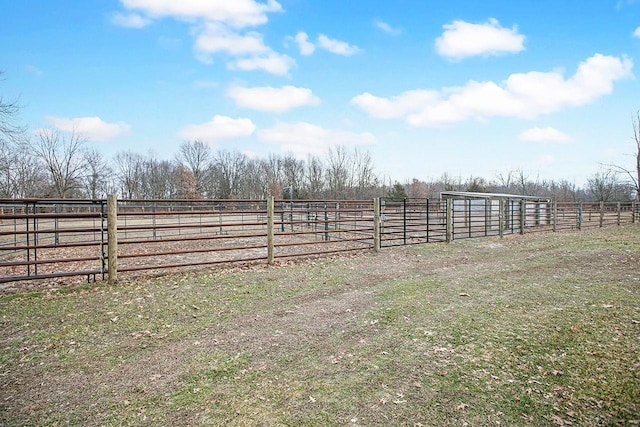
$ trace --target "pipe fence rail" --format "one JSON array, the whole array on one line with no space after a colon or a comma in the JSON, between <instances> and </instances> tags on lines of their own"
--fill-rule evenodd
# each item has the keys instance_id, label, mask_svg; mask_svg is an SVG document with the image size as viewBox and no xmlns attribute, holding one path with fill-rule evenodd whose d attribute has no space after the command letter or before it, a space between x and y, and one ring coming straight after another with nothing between
<instances>
[{"instance_id":1,"label":"pipe fence rail","mask_svg":"<svg viewBox=\"0 0 640 427\"><path fill-rule=\"evenodd\" d=\"M634 223L640 219L639 203L557 203L553 201L510 198L448 198L443 200L378 198L371 200L207 200L117 200L111 195L112 200L0 199L0 283L28 280L83 276L90 280L117 280L118 273L133 275L138 271L189 268L232 263L261 263L274 264L275 260L367 250L396 246L443 242L480 237L582 229Z\"/></svg>"},{"instance_id":2,"label":"pipe fence rail","mask_svg":"<svg viewBox=\"0 0 640 427\"><path fill-rule=\"evenodd\" d=\"M98 274L103 279L107 272L105 260L107 221L104 200L42 200L36 199L8 200L0 199L0 283L37 278L51 278L71 276L84 276L95 279Z\"/></svg>"}]
</instances>

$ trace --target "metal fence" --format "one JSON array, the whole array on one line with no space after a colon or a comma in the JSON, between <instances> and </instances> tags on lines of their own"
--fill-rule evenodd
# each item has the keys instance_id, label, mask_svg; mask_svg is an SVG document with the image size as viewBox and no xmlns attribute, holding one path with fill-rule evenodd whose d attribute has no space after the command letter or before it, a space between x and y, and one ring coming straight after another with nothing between
<instances>
[{"instance_id":1,"label":"metal fence","mask_svg":"<svg viewBox=\"0 0 640 427\"><path fill-rule=\"evenodd\" d=\"M271 211L268 200L117 200L116 243L117 272L130 276L144 270L182 269L229 263L266 263L274 260L364 250L380 247L429 243L509 234L582 229L635 222L640 219L638 203L559 203L543 201L480 199L451 199L443 200L382 198L371 200L339 201L332 200L276 201ZM109 216L107 200L27 200L0 200L0 283L24 280L84 276L88 280L105 279L109 268Z\"/></svg>"},{"instance_id":2,"label":"metal fence","mask_svg":"<svg viewBox=\"0 0 640 427\"><path fill-rule=\"evenodd\" d=\"M106 272L105 256L106 246L106 216L104 200L0 200L0 283L35 278L51 278L69 276L85 276L95 279L98 274L103 279Z\"/></svg>"}]
</instances>

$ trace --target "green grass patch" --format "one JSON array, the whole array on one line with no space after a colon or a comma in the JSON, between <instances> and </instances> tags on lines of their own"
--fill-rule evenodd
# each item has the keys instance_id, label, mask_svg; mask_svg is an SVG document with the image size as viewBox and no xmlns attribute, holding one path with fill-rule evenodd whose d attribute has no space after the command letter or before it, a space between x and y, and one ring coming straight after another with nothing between
<instances>
[{"instance_id":1,"label":"green grass patch","mask_svg":"<svg viewBox=\"0 0 640 427\"><path fill-rule=\"evenodd\" d=\"M60 291L12 295L0 299L2 330L0 338L0 423L4 425L452 425L627 425L640 424L640 230L636 225L573 233L491 238L384 250L379 253L292 263L280 267L169 276L122 283L112 287L99 284L64 288Z\"/></svg>"}]
</instances>

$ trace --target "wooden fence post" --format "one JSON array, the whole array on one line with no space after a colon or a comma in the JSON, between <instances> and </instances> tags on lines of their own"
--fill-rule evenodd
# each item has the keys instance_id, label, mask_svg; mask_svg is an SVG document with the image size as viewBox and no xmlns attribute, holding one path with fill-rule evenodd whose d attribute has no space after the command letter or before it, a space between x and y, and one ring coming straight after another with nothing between
<instances>
[{"instance_id":1,"label":"wooden fence post","mask_svg":"<svg viewBox=\"0 0 640 427\"><path fill-rule=\"evenodd\" d=\"M454 237L453 234L453 199L447 197L446 202L446 242L451 243Z\"/></svg>"},{"instance_id":2,"label":"wooden fence post","mask_svg":"<svg viewBox=\"0 0 640 427\"><path fill-rule=\"evenodd\" d=\"M117 281L117 248L118 244L117 233L117 196L114 194L109 194L107 200L107 230L108 252L108 284L113 286Z\"/></svg>"},{"instance_id":3,"label":"wooden fence post","mask_svg":"<svg viewBox=\"0 0 640 427\"><path fill-rule=\"evenodd\" d=\"M578 209L577 215L578 213L577 222L577 229L580 230L581 230L583 221L583 207L582 202L578 202L577 211Z\"/></svg>"},{"instance_id":4,"label":"wooden fence post","mask_svg":"<svg viewBox=\"0 0 640 427\"><path fill-rule=\"evenodd\" d=\"M379 253L380 247L380 237L381 239L380 232L380 198L377 197L373 199L373 209L373 237L374 251Z\"/></svg>"},{"instance_id":5,"label":"wooden fence post","mask_svg":"<svg viewBox=\"0 0 640 427\"><path fill-rule=\"evenodd\" d=\"M268 265L274 265L274 196L269 196L267 200L267 251Z\"/></svg>"},{"instance_id":6,"label":"wooden fence post","mask_svg":"<svg viewBox=\"0 0 640 427\"><path fill-rule=\"evenodd\" d=\"M520 204L520 234L524 234L525 230L526 222L526 201L525 199L521 199Z\"/></svg>"},{"instance_id":7,"label":"wooden fence post","mask_svg":"<svg viewBox=\"0 0 640 427\"><path fill-rule=\"evenodd\" d=\"M552 228L553 232L556 232L557 230L557 202L558 201L554 200L552 202Z\"/></svg>"},{"instance_id":8,"label":"wooden fence post","mask_svg":"<svg viewBox=\"0 0 640 427\"><path fill-rule=\"evenodd\" d=\"M502 199L498 199L499 203L499 212L498 216L499 220L499 237L502 238L504 237L505 221L505 207L507 203L507 200Z\"/></svg>"},{"instance_id":9,"label":"wooden fence post","mask_svg":"<svg viewBox=\"0 0 640 427\"><path fill-rule=\"evenodd\" d=\"M633 200L631 208L632 212L632 223L634 223L636 222L636 218L637 202Z\"/></svg>"},{"instance_id":10,"label":"wooden fence post","mask_svg":"<svg viewBox=\"0 0 640 427\"><path fill-rule=\"evenodd\" d=\"M600 203L600 212L599 223L599 227L603 227L604 223L604 203L602 200Z\"/></svg>"},{"instance_id":11,"label":"wooden fence post","mask_svg":"<svg viewBox=\"0 0 640 427\"><path fill-rule=\"evenodd\" d=\"M619 202L617 202L617 225L620 226L621 224L621 203Z\"/></svg>"}]
</instances>

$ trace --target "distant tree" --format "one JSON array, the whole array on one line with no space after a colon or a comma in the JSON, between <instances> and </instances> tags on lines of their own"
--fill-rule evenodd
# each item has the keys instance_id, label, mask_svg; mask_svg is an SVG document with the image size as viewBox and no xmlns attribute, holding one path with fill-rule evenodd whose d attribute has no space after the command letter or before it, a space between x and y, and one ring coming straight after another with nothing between
<instances>
[{"instance_id":1,"label":"distant tree","mask_svg":"<svg viewBox=\"0 0 640 427\"><path fill-rule=\"evenodd\" d=\"M24 146L27 140L25 127L18 124L18 119L20 108L17 100L8 100L0 95L0 197L28 197L37 195L36 190L42 189L44 185L41 165L35 160L31 150ZM2 71L0 71L0 81L4 80Z\"/></svg>"},{"instance_id":2,"label":"distant tree","mask_svg":"<svg viewBox=\"0 0 640 427\"><path fill-rule=\"evenodd\" d=\"M95 149L91 149L86 151L84 155L86 168L81 177L81 181L83 185L86 196L92 199L105 198L111 191L113 172L110 166L101 154Z\"/></svg>"},{"instance_id":3,"label":"distant tree","mask_svg":"<svg viewBox=\"0 0 640 427\"><path fill-rule=\"evenodd\" d=\"M215 188L215 197L224 199L231 198L237 198L240 196L239 192L248 159L246 155L238 152L229 152L225 150L221 150L216 153L213 163L213 177Z\"/></svg>"},{"instance_id":4,"label":"distant tree","mask_svg":"<svg viewBox=\"0 0 640 427\"><path fill-rule=\"evenodd\" d=\"M631 190L630 186L620 181L616 172L609 169L605 169L596 173L592 177L587 180L587 190L595 201L601 202L624 201L629 200L631 195Z\"/></svg>"},{"instance_id":5,"label":"distant tree","mask_svg":"<svg viewBox=\"0 0 640 427\"><path fill-rule=\"evenodd\" d=\"M350 197L348 193L352 186L351 175L352 170L351 165L351 160L346 148L342 146L330 148L327 158L327 165L325 171L325 177L328 193L328 197L332 199L346 199Z\"/></svg>"},{"instance_id":6,"label":"distant tree","mask_svg":"<svg viewBox=\"0 0 640 427\"><path fill-rule=\"evenodd\" d=\"M323 197L325 188L324 173L324 167L321 159L315 156L309 156L306 163L305 179L306 185L307 196L313 199L318 199Z\"/></svg>"},{"instance_id":7,"label":"distant tree","mask_svg":"<svg viewBox=\"0 0 640 427\"><path fill-rule=\"evenodd\" d=\"M424 181L418 180L417 178L413 178L410 184L408 184L407 196L411 198L428 198L433 197L434 193L431 185Z\"/></svg>"},{"instance_id":8,"label":"distant tree","mask_svg":"<svg viewBox=\"0 0 640 427\"><path fill-rule=\"evenodd\" d=\"M461 178L456 179L446 172L444 172L440 178L440 182L441 186L444 191L462 191L462 182Z\"/></svg>"},{"instance_id":9,"label":"distant tree","mask_svg":"<svg viewBox=\"0 0 640 427\"><path fill-rule=\"evenodd\" d=\"M154 155L149 155L143 163L142 174L142 198L161 199L169 199L177 196L176 184L174 178L175 164L171 161L157 159Z\"/></svg>"},{"instance_id":10,"label":"distant tree","mask_svg":"<svg viewBox=\"0 0 640 427\"><path fill-rule=\"evenodd\" d=\"M632 138L634 145L634 154L633 154L635 166L633 168L629 168L619 165L605 165L611 170L628 178L629 184L633 189L636 200L640 200L640 109L632 119L633 134Z\"/></svg>"},{"instance_id":11,"label":"distant tree","mask_svg":"<svg viewBox=\"0 0 640 427\"><path fill-rule=\"evenodd\" d=\"M376 196L379 185L379 179L374 172L373 160L369 151L355 148L352 154L353 159L352 163L353 167L354 180L354 189L353 196L360 199L369 198Z\"/></svg>"},{"instance_id":12,"label":"distant tree","mask_svg":"<svg viewBox=\"0 0 640 427\"><path fill-rule=\"evenodd\" d=\"M283 197L297 199L306 197L304 189L305 167L304 161L296 159L294 156L289 154L284 157L281 162L283 179L281 182Z\"/></svg>"},{"instance_id":13,"label":"distant tree","mask_svg":"<svg viewBox=\"0 0 640 427\"><path fill-rule=\"evenodd\" d=\"M465 191L470 192L478 192L483 193L488 192L487 184L484 178L478 177L470 177L467 182Z\"/></svg>"},{"instance_id":14,"label":"distant tree","mask_svg":"<svg viewBox=\"0 0 640 427\"><path fill-rule=\"evenodd\" d=\"M176 161L190 172L194 179L193 183L195 187L192 191L198 194L198 197L203 197L206 184L207 175L211 173L211 168L212 152L210 147L205 142L198 140L184 142L180 147L176 157Z\"/></svg>"},{"instance_id":15,"label":"distant tree","mask_svg":"<svg viewBox=\"0 0 640 427\"><path fill-rule=\"evenodd\" d=\"M78 196L78 191L81 187L81 180L86 165L85 150L86 139L74 131L69 133L51 129L42 129L36 132L36 137L28 142L30 148L43 164L49 176L51 197L65 198Z\"/></svg>"},{"instance_id":16,"label":"distant tree","mask_svg":"<svg viewBox=\"0 0 640 427\"><path fill-rule=\"evenodd\" d=\"M174 169L173 177L176 188L176 197L180 198L193 199L201 198L201 193L197 189L197 181L193 173L188 168L181 164Z\"/></svg>"},{"instance_id":17,"label":"distant tree","mask_svg":"<svg viewBox=\"0 0 640 427\"><path fill-rule=\"evenodd\" d=\"M396 181L392 187L388 190L387 194L387 198L388 198L394 201L400 201L408 197L404 185Z\"/></svg>"},{"instance_id":18,"label":"distant tree","mask_svg":"<svg viewBox=\"0 0 640 427\"><path fill-rule=\"evenodd\" d=\"M552 181L550 184L549 190L552 198L559 202L576 202L578 199L578 189L575 182L571 182L567 180L562 180L558 182Z\"/></svg>"},{"instance_id":19,"label":"distant tree","mask_svg":"<svg viewBox=\"0 0 640 427\"><path fill-rule=\"evenodd\" d=\"M128 151L116 153L114 158L117 181L120 192L123 198L127 199L142 198L142 177L144 165L144 158L141 154Z\"/></svg>"},{"instance_id":20,"label":"distant tree","mask_svg":"<svg viewBox=\"0 0 640 427\"><path fill-rule=\"evenodd\" d=\"M26 128L17 123L20 107L17 100L8 100L0 96L0 143L7 142L20 142L24 136ZM0 81L3 80L2 76L4 72L0 70Z\"/></svg>"}]
</instances>

